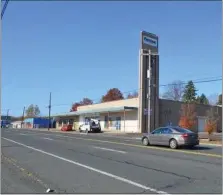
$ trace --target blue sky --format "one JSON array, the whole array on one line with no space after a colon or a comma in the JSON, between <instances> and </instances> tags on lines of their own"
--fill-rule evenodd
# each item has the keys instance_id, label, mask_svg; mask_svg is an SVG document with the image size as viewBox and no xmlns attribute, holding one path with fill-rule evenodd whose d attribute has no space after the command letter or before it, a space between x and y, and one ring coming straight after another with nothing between
<instances>
[{"instance_id":1,"label":"blue sky","mask_svg":"<svg viewBox=\"0 0 223 195\"><path fill-rule=\"evenodd\" d=\"M78 101L84 97L88 97L94 100L99 100L104 93L110 88L117 87L123 92L138 89L138 59L140 30L145 30L157 34L159 38L160 68L160 84L167 84L175 80L187 81L212 77L222 76L222 64L221 59L222 49L221 2L178 2L174 1L158 2L127 2L71 2L67 1L41 2L14 2L9 3L2 22L2 114L6 113L8 107L12 115L21 115L23 107L33 103L39 105L42 115L47 113L46 105L48 104L49 92L52 92L52 113L69 111L72 102ZM208 96L212 94L221 93L222 89L222 81L219 82L196 84L197 88ZM165 88L161 87L161 94ZM93 76L94 71L98 74Z\"/></svg>"}]
</instances>

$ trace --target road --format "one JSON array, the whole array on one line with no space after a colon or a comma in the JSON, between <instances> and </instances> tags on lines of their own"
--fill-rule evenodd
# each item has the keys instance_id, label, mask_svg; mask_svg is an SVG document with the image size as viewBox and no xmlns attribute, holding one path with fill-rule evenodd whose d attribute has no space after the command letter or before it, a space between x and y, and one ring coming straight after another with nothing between
<instances>
[{"instance_id":1,"label":"road","mask_svg":"<svg viewBox=\"0 0 223 195\"><path fill-rule=\"evenodd\" d=\"M192 150L173 150L162 147L143 147L138 140L91 134L86 135L82 134L76 134L68 135L60 133L56 133L25 130L2 129L2 137L1 141L2 145L2 193L44 193L48 188L53 189L55 193L125 193L170 194L179 193L183 194L194 193L215 193L222 194L222 147L202 146Z\"/></svg>"}]
</instances>

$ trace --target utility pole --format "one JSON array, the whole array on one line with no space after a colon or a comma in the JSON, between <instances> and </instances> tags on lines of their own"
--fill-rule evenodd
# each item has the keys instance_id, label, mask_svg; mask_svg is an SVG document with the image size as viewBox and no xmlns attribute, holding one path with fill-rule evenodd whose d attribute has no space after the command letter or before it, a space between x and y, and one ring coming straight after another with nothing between
<instances>
[{"instance_id":1,"label":"utility pole","mask_svg":"<svg viewBox=\"0 0 223 195\"><path fill-rule=\"evenodd\" d=\"M7 114L5 123L6 127L8 126L9 122L8 120L9 116L9 110L11 109L7 109Z\"/></svg>"},{"instance_id":2,"label":"utility pole","mask_svg":"<svg viewBox=\"0 0 223 195\"><path fill-rule=\"evenodd\" d=\"M8 120L9 112L10 109L7 109L7 111L6 122Z\"/></svg>"},{"instance_id":3,"label":"utility pole","mask_svg":"<svg viewBox=\"0 0 223 195\"><path fill-rule=\"evenodd\" d=\"M23 127L24 119L25 115L24 117L25 113L25 107L24 105L22 117L21 128Z\"/></svg>"},{"instance_id":4,"label":"utility pole","mask_svg":"<svg viewBox=\"0 0 223 195\"><path fill-rule=\"evenodd\" d=\"M49 111L49 115L48 119L49 121L48 126L48 130L50 130L51 122L51 93L50 91L49 103L49 107L48 105Z\"/></svg>"}]
</instances>

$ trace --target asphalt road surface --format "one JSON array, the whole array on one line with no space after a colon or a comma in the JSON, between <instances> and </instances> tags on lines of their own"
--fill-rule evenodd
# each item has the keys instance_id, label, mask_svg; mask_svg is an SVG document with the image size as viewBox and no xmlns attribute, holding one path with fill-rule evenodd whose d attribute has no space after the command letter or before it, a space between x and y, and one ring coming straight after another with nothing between
<instances>
[{"instance_id":1,"label":"asphalt road surface","mask_svg":"<svg viewBox=\"0 0 223 195\"><path fill-rule=\"evenodd\" d=\"M140 144L140 140L138 140L91 134L86 135L82 134L68 134L44 132L26 130L2 129L1 147L2 151L2 156L1 160L2 166L2 193L44 193L49 188L55 191L53 193L145 193L170 194L179 193L183 194L194 193L213 193L222 194L222 148L203 145L192 150L173 150L163 147L145 147Z\"/></svg>"}]
</instances>

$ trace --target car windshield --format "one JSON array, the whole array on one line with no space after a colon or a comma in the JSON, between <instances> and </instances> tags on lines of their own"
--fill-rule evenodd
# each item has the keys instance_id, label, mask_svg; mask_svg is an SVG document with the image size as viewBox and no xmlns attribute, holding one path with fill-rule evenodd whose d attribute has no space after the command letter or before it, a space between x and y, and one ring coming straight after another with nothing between
<instances>
[{"instance_id":1,"label":"car windshield","mask_svg":"<svg viewBox=\"0 0 223 195\"><path fill-rule=\"evenodd\" d=\"M187 129L179 127L174 127L173 129L178 132L181 133L193 133L193 132Z\"/></svg>"}]
</instances>

